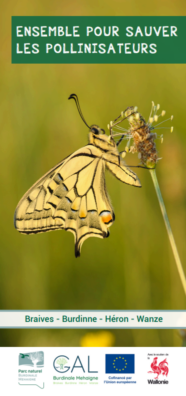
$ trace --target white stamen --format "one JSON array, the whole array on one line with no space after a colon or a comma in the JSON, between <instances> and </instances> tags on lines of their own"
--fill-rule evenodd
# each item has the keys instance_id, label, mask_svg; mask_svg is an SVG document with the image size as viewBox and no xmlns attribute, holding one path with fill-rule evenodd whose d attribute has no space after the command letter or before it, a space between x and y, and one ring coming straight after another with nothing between
<instances>
[{"instance_id":1,"label":"white stamen","mask_svg":"<svg viewBox=\"0 0 186 396\"><path fill-rule=\"evenodd\" d=\"M172 115L170 118L170 120L173 120L174 116Z\"/></svg>"},{"instance_id":2,"label":"white stamen","mask_svg":"<svg viewBox=\"0 0 186 396\"><path fill-rule=\"evenodd\" d=\"M110 125L108 123L107 128L109 131L110 129Z\"/></svg>"},{"instance_id":3,"label":"white stamen","mask_svg":"<svg viewBox=\"0 0 186 396\"><path fill-rule=\"evenodd\" d=\"M157 127L159 128L155 128L155 130L164 129L169 129L171 127Z\"/></svg>"},{"instance_id":4,"label":"white stamen","mask_svg":"<svg viewBox=\"0 0 186 396\"><path fill-rule=\"evenodd\" d=\"M124 131L128 133L128 130L125 128L119 127L121 126L115 125L117 126L113 127L119 130ZM114 130L113 132L115 132Z\"/></svg>"},{"instance_id":5,"label":"white stamen","mask_svg":"<svg viewBox=\"0 0 186 396\"><path fill-rule=\"evenodd\" d=\"M133 117L132 114L129 118L129 123L133 121Z\"/></svg>"},{"instance_id":6,"label":"white stamen","mask_svg":"<svg viewBox=\"0 0 186 396\"><path fill-rule=\"evenodd\" d=\"M167 121L168 121L172 118L167 118L169 119L164 120L158 124L157 123L156 130L158 126L166 122Z\"/></svg>"},{"instance_id":7,"label":"white stamen","mask_svg":"<svg viewBox=\"0 0 186 396\"><path fill-rule=\"evenodd\" d=\"M113 121L110 121L110 125L112 128L113 124Z\"/></svg>"},{"instance_id":8,"label":"white stamen","mask_svg":"<svg viewBox=\"0 0 186 396\"><path fill-rule=\"evenodd\" d=\"M157 110L161 109L160 108L160 104L157 104Z\"/></svg>"},{"instance_id":9,"label":"white stamen","mask_svg":"<svg viewBox=\"0 0 186 396\"><path fill-rule=\"evenodd\" d=\"M154 117L150 117L149 120L150 125L152 122L153 124L154 118Z\"/></svg>"},{"instance_id":10,"label":"white stamen","mask_svg":"<svg viewBox=\"0 0 186 396\"><path fill-rule=\"evenodd\" d=\"M161 116L163 116L167 113L166 112L164 109L161 114Z\"/></svg>"},{"instance_id":11,"label":"white stamen","mask_svg":"<svg viewBox=\"0 0 186 396\"><path fill-rule=\"evenodd\" d=\"M138 113L136 113L135 117L138 121L140 118L140 114Z\"/></svg>"},{"instance_id":12,"label":"white stamen","mask_svg":"<svg viewBox=\"0 0 186 396\"><path fill-rule=\"evenodd\" d=\"M123 151L121 155L123 159L124 157L125 159L126 154L125 150L124 153Z\"/></svg>"},{"instance_id":13,"label":"white stamen","mask_svg":"<svg viewBox=\"0 0 186 396\"><path fill-rule=\"evenodd\" d=\"M174 127L172 126L170 130L171 134L173 131Z\"/></svg>"},{"instance_id":14,"label":"white stamen","mask_svg":"<svg viewBox=\"0 0 186 396\"><path fill-rule=\"evenodd\" d=\"M134 108L134 112L137 112L138 108L136 105Z\"/></svg>"},{"instance_id":15,"label":"white stamen","mask_svg":"<svg viewBox=\"0 0 186 396\"><path fill-rule=\"evenodd\" d=\"M154 117L154 121L157 122L158 120L158 116L156 114Z\"/></svg>"}]
</instances>

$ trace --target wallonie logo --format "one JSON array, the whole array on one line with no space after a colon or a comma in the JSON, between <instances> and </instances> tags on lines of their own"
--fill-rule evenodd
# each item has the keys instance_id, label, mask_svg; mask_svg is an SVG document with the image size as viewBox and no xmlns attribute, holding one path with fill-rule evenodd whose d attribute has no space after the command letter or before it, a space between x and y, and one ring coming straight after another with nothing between
<instances>
[{"instance_id":1,"label":"wallonie logo","mask_svg":"<svg viewBox=\"0 0 186 396\"><path fill-rule=\"evenodd\" d=\"M114 373L121 374L128 373L132 374L135 372L134 367L134 354L107 354L106 357L106 371L104 371L108 374L112 374Z\"/></svg>"},{"instance_id":2,"label":"wallonie logo","mask_svg":"<svg viewBox=\"0 0 186 396\"><path fill-rule=\"evenodd\" d=\"M152 362L150 366L151 368L151 370L147 372L153 374L154 378L153 380L148 379L148 384L168 384L169 382L166 378L168 376L169 370L167 358L158 362L158 357L154 357ZM159 381L159 377L160 375L160 379ZM163 376L164 378L162 378Z\"/></svg>"}]
</instances>

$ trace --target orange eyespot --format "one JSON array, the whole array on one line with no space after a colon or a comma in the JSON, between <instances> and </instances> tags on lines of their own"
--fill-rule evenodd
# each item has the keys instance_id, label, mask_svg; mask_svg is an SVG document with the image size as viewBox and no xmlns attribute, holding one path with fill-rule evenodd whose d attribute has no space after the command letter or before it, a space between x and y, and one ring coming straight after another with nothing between
<instances>
[{"instance_id":1,"label":"orange eyespot","mask_svg":"<svg viewBox=\"0 0 186 396\"><path fill-rule=\"evenodd\" d=\"M108 211L103 211L100 215L102 219L102 221L106 224L108 224L113 220L112 217L111 213Z\"/></svg>"}]
</instances>

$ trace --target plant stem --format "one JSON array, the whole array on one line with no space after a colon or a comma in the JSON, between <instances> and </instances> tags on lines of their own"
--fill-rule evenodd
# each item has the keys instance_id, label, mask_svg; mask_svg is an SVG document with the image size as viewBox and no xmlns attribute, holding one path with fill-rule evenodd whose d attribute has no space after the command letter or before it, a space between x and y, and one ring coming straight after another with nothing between
<instances>
[{"instance_id":1,"label":"plant stem","mask_svg":"<svg viewBox=\"0 0 186 396\"><path fill-rule=\"evenodd\" d=\"M172 231L169 221L165 206L161 192L158 181L155 169L150 169L150 173L153 181L157 196L159 201L160 207L163 217L167 231L170 242L177 267L185 294L186 294L186 280L185 276L181 262L178 252L177 248Z\"/></svg>"}]
</instances>

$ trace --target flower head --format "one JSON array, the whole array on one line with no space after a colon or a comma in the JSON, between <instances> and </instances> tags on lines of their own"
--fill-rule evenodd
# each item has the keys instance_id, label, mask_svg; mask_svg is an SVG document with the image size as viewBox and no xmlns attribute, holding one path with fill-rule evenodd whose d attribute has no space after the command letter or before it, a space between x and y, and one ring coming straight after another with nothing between
<instances>
[{"instance_id":1,"label":"flower head","mask_svg":"<svg viewBox=\"0 0 186 396\"><path fill-rule=\"evenodd\" d=\"M133 107L128 107L123 115L128 119L130 127L130 133L133 139L134 143L131 152L137 152L142 164L150 168L154 168L159 160L155 142L157 135L156 133L152 132L155 128L152 126L153 122L158 122L159 118L164 116L166 112L163 110L158 116L157 112L160 108L160 105L155 106L154 102L152 102L152 106L151 111L148 122L147 123L140 113L135 111L137 109ZM168 120L172 120L174 116L171 116ZM163 135L161 135L161 142L163 142ZM167 120L161 122L156 126L158 126ZM171 127L170 131L173 132L173 127Z\"/></svg>"},{"instance_id":2,"label":"flower head","mask_svg":"<svg viewBox=\"0 0 186 396\"><path fill-rule=\"evenodd\" d=\"M158 155L155 142L156 137L157 137L156 133L152 133L153 128L150 123L153 121L151 116L148 124L139 112L134 112L134 107L129 107L125 112L125 116L128 119L130 127L130 133L133 139L134 144L132 148L132 152L138 152L140 155L140 159L142 164L150 168L154 168L158 160Z\"/></svg>"}]
</instances>

